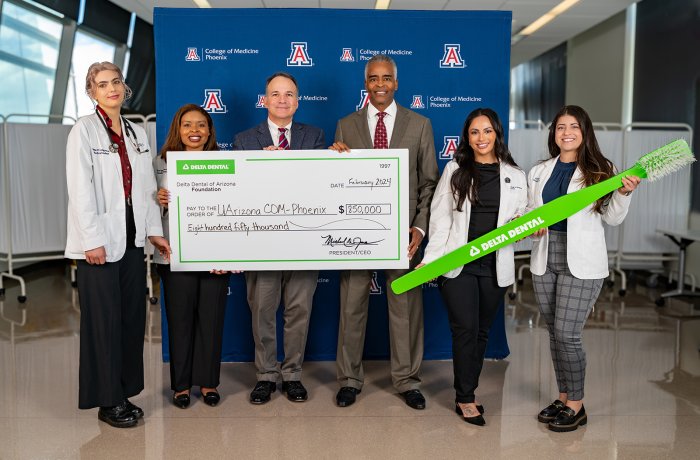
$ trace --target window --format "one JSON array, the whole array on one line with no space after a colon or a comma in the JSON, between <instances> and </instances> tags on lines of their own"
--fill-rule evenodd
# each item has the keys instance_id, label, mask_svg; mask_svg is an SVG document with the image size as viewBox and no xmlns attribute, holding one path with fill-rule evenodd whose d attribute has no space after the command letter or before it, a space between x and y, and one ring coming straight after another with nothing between
<instances>
[{"instance_id":1,"label":"window","mask_svg":"<svg viewBox=\"0 0 700 460\"><path fill-rule=\"evenodd\" d=\"M62 29L60 22L4 0L2 4L2 12L0 24L0 73L3 82L0 86L1 114L6 115L13 113L49 114L53 94L55 75ZM14 118L11 120L46 123L46 119L31 118L26 120Z\"/></svg>"},{"instance_id":2,"label":"window","mask_svg":"<svg viewBox=\"0 0 700 460\"><path fill-rule=\"evenodd\" d=\"M76 118L87 115L93 112L94 108L92 102L85 93L85 78L89 67L92 63L97 62L108 61L113 62L116 48L114 44L83 31L76 32L71 64L71 68L66 91L66 97L64 111L64 115L70 116Z\"/></svg>"}]
</instances>

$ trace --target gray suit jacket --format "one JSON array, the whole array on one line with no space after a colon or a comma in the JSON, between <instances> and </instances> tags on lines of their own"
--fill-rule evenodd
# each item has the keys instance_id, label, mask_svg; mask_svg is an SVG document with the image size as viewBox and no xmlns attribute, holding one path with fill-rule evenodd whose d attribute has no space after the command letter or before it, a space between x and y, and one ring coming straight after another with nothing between
<instances>
[{"instance_id":1,"label":"gray suit jacket","mask_svg":"<svg viewBox=\"0 0 700 460\"><path fill-rule=\"evenodd\" d=\"M410 225L421 228L427 235L430 206L433 194L439 177L435 151L432 126L429 119L403 107L397 103L397 113L389 148L407 148L409 152L409 217ZM337 125L335 140L343 142L352 149L372 149L373 145L367 122L367 106L361 110L353 113L340 120Z\"/></svg>"},{"instance_id":2,"label":"gray suit jacket","mask_svg":"<svg viewBox=\"0 0 700 460\"><path fill-rule=\"evenodd\" d=\"M295 122L293 120L291 128L291 139L290 150L299 150L322 149L326 148L323 130L314 126ZM267 119L257 126L239 133L235 136L233 150L260 150L274 144L268 126Z\"/></svg>"}]
</instances>

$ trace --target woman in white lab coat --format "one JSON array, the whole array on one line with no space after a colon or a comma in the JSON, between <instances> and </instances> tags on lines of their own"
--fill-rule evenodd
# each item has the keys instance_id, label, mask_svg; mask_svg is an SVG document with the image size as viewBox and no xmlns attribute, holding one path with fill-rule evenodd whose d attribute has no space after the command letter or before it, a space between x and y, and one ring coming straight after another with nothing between
<instances>
[{"instance_id":1,"label":"woman in white lab coat","mask_svg":"<svg viewBox=\"0 0 700 460\"><path fill-rule=\"evenodd\" d=\"M429 241L421 265L432 261L487 233L523 213L527 204L527 184L525 174L515 163L505 143L503 129L497 114L490 108L472 110L465 122L461 139L453 160L446 165L432 198L429 231ZM483 406L476 401L475 393L482 368L490 328L503 299L506 288L514 282L514 253L511 245L444 274L438 281L442 297L447 308L453 343L454 386L456 393L456 411L466 422L480 426L485 424Z\"/></svg>"},{"instance_id":2,"label":"woman in white lab coat","mask_svg":"<svg viewBox=\"0 0 700 460\"><path fill-rule=\"evenodd\" d=\"M555 432L572 431L587 423L587 415L583 404L586 358L581 339L583 327L608 274L608 260L603 223L618 225L624 220L629 208L632 192L641 181L638 177L631 176L622 179L622 187L566 219L534 234L530 266L533 277L533 287L540 311L547 326L550 338L550 347L559 393L558 398L538 413L538 420ZM590 117L580 106L564 106L555 116L549 130L548 147L551 158L534 166L529 173L528 208L537 208L561 196L600 182L615 175L613 163L603 156L596 139Z\"/></svg>"},{"instance_id":3,"label":"woman in white lab coat","mask_svg":"<svg viewBox=\"0 0 700 460\"><path fill-rule=\"evenodd\" d=\"M68 207L66 257L77 260L77 276L81 315L80 340L79 408L84 409L99 407L98 418L115 427L133 427L144 412L127 399L140 393L144 386L143 355L143 342L145 326L145 283L144 245L147 237L162 255L170 254L168 242L163 237L158 207L155 200L156 184L151 162L151 155L145 131L121 117L120 113L123 102L131 93L118 66L108 62L92 63L86 77L86 93L95 102L95 113L79 119L70 132L67 143L66 168L69 203Z\"/></svg>"}]
</instances>

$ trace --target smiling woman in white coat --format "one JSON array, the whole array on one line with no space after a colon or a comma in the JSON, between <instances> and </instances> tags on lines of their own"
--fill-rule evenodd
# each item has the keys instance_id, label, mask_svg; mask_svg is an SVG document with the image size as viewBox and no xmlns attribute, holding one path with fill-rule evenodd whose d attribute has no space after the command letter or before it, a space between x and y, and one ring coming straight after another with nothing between
<instances>
[{"instance_id":1,"label":"smiling woman in white coat","mask_svg":"<svg viewBox=\"0 0 700 460\"><path fill-rule=\"evenodd\" d=\"M550 430L559 432L572 431L588 422L583 404L586 358L581 339L582 329L608 274L608 260L603 224L618 225L623 221L628 211L632 192L641 181L637 176L622 178L623 186L567 219L535 233L530 265L533 278L533 286L540 311L549 331L551 353L560 396L538 414L538 421L548 424ZM536 208L566 194L600 182L614 175L614 166L600 151L589 115L579 106L565 106L556 115L549 129L548 147L551 158L536 165L529 173L528 208Z\"/></svg>"},{"instance_id":2,"label":"smiling woman in white coat","mask_svg":"<svg viewBox=\"0 0 700 460\"><path fill-rule=\"evenodd\" d=\"M428 244L420 267L504 224L524 212L527 202L527 184L525 174L515 163L505 143L502 125L496 113L489 108L475 110L468 115L464 125L461 140L453 159L446 165L433 196L431 207ZM456 411L466 422L480 426L485 425L483 406L476 401L475 394L483 364L489 330L504 296L506 288L514 282L514 253L511 245L449 272L438 280L441 295L446 305L452 336L452 342Z\"/></svg>"},{"instance_id":3,"label":"smiling woman in white coat","mask_svg":"<svg viewBox=\"0 0 700 460\"><path fill-rule=\"evenodd\" d=\"M158 206L155 198L156 184L147 137L144 130L122 118L120 113L122 104L131 91L125 83L120 68L110 62L92 63L86 77L86 93L95 102L95 113L79 119L70 132L67 143L66 160L68 207L66 257L77 260L77 277L81 314L80 337L79 403L81 410L99 407L98 418L115 427L135 426L144 412L127 399L140 393L144 387L143 344L145 325L145 280L144 247L146 236L162 255L170 254L170 248L163 235Z\"/></svg>"}]
</instances>

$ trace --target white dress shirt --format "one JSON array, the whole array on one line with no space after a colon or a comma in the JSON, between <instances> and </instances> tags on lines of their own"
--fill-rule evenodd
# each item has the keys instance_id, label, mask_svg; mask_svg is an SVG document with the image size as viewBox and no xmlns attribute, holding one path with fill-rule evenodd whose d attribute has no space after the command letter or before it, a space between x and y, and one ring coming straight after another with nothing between
<instances>
[{"instance_id":1,"label":"white dress shirt","mask_svg":"<svg viewBox=\"0 0 700 460\"><path fill-rule=\"evenodd\" d=\"M268 127L275 147L279 147L279 137L280 133L278 128L285 128L286 130L285 135L287 139L288 143L291 149L291 130L292 122L285 126L279 126L279 127L268 118Z\"/></svg>"},{"instance_id":2,"label":"white dress shirt","mask_svg":"<svg viewBox=\"0 0 700 460\"><path fill-rule=\"evenodd\" d=\"M390 145L397 112L397 106L394 99L391 103L384 111L386 115L383 120L387 131L387 144ZM378 119L377 115L380 111L369 102L367 112L369 132L374 145L375 132Z\"/></svg>"}]
</instances>

